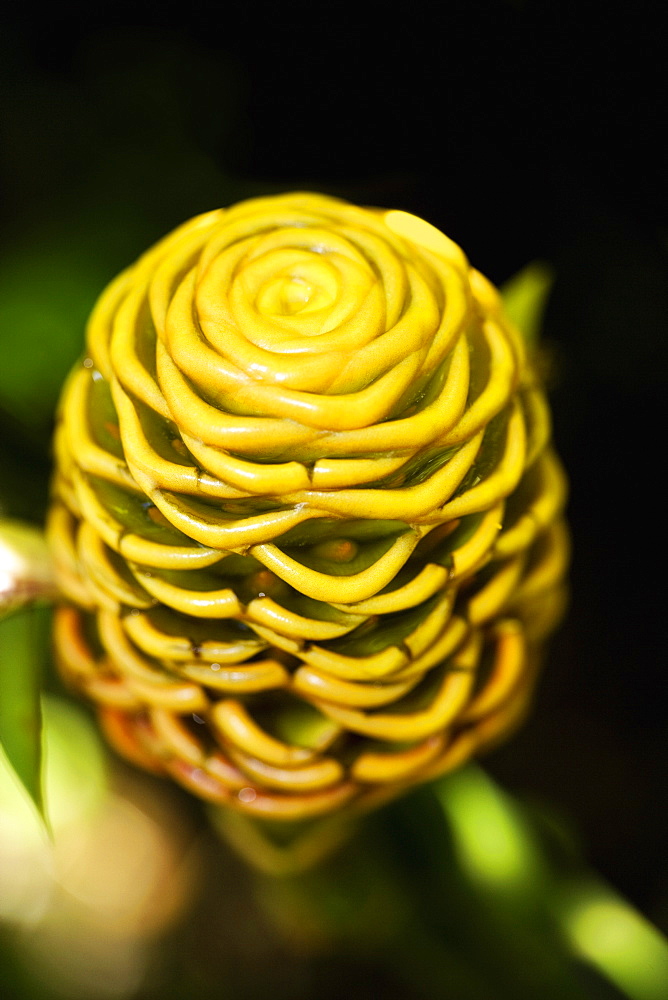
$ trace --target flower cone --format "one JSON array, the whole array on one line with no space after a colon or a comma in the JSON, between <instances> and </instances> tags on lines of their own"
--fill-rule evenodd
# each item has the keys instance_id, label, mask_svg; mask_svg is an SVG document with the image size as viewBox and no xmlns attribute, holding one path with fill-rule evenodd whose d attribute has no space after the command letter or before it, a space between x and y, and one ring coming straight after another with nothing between
<instances>
[{"instance_id":1,"label":"flower cone","mask_svg":"<svg viewBox=\"0 0 668 1000\"><path fill-rule=\"evenodd\" d=\"M443 774L507 735L523 716L530 698L543 644L563 609L567 538L562 516L566 481L551 446L547 404L522 338L504 316L500 295L452 241L427 223L403 212L361 208L321 195L293 194L255 199L193 219L154 246L105 290L89 322L86 353L64 389L55 444L57 463L48 531L64 602L56 615L56 649L66 680L96 703L108 740L133 763L173 778L203 799L257 818L297 821L368 809L416 784Z\"/></svg>"}]
</instances>

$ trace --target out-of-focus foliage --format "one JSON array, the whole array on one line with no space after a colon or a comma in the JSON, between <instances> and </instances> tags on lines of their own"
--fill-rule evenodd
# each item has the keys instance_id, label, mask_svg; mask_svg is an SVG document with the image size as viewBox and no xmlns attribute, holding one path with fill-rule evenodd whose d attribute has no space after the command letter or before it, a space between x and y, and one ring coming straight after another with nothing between
<instances>
[{"instance_id":1,"label":"out-of-focus foliage","mask_svg":"<svg viewBox=\"0 0 668 1000\"><path fill-rule=\"evenodd\" d=\"M534 348L539 340L541 323L547 299L555 277L553 269L544 262L536 261L528 265L505 284L502 290L505 310L509 317L522 332L525 340Z\"/></svg>"},{"instance_id":2,"label":"out-of-focus foliage","mask_svg":"<svg viewBox=\"0 0 668 1000\"><path fill-rule=\"evenodd\" d=\"M103 273L99 260L77 246L42 246L14 247L0 262L0 328L2 332L3 363L0 367L0 399L6 409L27 428L41 432L51 426L59 388L73 360L81 350L81 333L88 311L95 299Z\"/></svg>"},{"instance_id":3,"label":"out-of-focus foliage","mask_svg":"<svg viewBox=\"0 0 668 1000\"><path fill-rule=\"evenodd\" d=\"M0 917L5 929L0 934L0 977L8 977L6 997L133 997L148 967L150 943L181 916L197 885L195 857L188 854L192 828L181 822L157 790L110 780L110 766L95 729L80 708L59 698L47 697L44 703L46 765L44 775L45 808L52 833L49 839L6 762L0 760ZM1 960L9 948L14 968L13 975Z\"/></svg>"},{"instance_id":4,"label":"out-of-focus foliage","mask_svg":"<svg viewBox=\"0 0 668 1000\"><path fill-rule=\"evenodd\" d=\"M41 778L41 728L40 695L49 642L50 614L44 603L55 596L55 585L52 578L50 558L43 535L38 529L21 523L0 519L0 751L4 753L35 803L38 810L42 809Z\"/></svg>"},{"instance_id":5,"label":"out-of-focus foliage","mask_svg":"<svg viewBox=\"0 0 668 1000\"><path fill-rule=\"evenodd\" d=\"M616 1000L662 1000L668 965L668 946L648 922L583 864L567 827L549 811L526 809L473 764L360 824L340 851L311 872L279 879L246 868L199 826L183 794L113 763L83 708L50 696L45 700L46 806L53 834L49 840L8 765L0 764L0 980L12 1000L53 1000L64 996L88 1000L184 1000L193 995L226 995L253 998L266 995L267 982L277 1000L310 1000L312 996L362 998L379 992L394 998L448 1000Z\"/></svg>"},{"instance_id":6,"label":"out-of-focus foliage","mask_svg":"<svg viewBox=\"0 0 668 1000\"><path fill-rule=\"evenodd\" d=\"M38 809L42 809L41 776L41 728L40 695L44 657L47 646L50 615L42 608L13 613L0 622L0 751L4 753Z\"/></svg>"}]
</instances>

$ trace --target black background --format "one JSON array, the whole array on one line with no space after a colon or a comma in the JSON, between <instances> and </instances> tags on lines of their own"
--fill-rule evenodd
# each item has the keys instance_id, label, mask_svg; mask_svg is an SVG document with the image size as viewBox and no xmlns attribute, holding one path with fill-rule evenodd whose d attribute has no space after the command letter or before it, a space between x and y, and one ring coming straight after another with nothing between
<instances>
[{"instance_id":1,"label":"black background","mask_svg":"<svg viewBox=\"0 0 668 1000\"><path fill-rule=\"evenodd\" d=\"M25 8L4 25L0 74L3 85L2 219L5 251L21 238L87 247L98 262L99 288L155 239L190 215L255 194L302 187L328 192L362 203L401 207L424 216L460 243L476 266L500 284L533 258L548 260L556 270L556 281L545 319L557 445L570 472L574 550L571 614L554 642L535 712L515 741L491 755L486 765L507 788L520 795L550 802L575 825L591 863L656 921L668 923L666 840L665 559L663 551L668 298L666 277L665 92L661 29L644 4L627 5L619 15L609 5L471 0L467 3L373 5L186 6L174 17L142 4L55 5L44 13ZM37 485L28 513L37 517L45 483L48 429L15 447L11 427L2 444L4 468L22 463L31 448Z\"/></svg>"}]
</instances>

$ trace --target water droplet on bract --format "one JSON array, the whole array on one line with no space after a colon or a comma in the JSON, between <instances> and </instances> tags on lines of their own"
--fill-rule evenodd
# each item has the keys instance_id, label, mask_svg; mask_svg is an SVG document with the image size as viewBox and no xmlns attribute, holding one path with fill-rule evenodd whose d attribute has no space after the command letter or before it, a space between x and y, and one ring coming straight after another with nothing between
<instances>
[{"instance_id":1,"label":"water droplet on bract","mask_svg":"<svg viewBox=\"0 0 668 1000\"><path fill-rule=\"evenodd\" d=\"M250 787L241 788L237 794L238 799L244 803L248 803L252 802L256 799L257 795L256 791Z\"/></svg>"},{"instance_id":2,"label":"water droplet on bract","mask_svg":"<svg viewBox=\"0 0 668 1000\"><path fill-rule=\"evenodd\" d=\"M221 667L220 663L215 662L210 664L210 669L214 671L218 671L222 668Z\"/></svg>"}]
</instances>

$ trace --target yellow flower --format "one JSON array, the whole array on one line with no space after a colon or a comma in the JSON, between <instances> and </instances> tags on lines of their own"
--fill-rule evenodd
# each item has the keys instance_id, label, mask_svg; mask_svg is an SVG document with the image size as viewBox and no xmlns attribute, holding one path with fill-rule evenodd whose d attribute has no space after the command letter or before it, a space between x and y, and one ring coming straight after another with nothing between
<instances>
[{"instance_id":1,"label":"yellow flower","mask_svg":"<svg viewBox=\"0 0 668 1000\"><path fill-rule=\"evenodd\" d=\"M363 209L317 194L294 194L252 200L195 218L157 244L107 288L90 319L86 356L66 385L56 443L58 466L49 528L61 589L72 603L57 615L57 647L64 674L98 703L111 741L139 764L168 773L203 797L256 815L292 819L327 813L348 803L365 809L408 786L446 771L505 734L521 716L531 691L540 645L561 611L567 544L561 516L566 486L559 464L550 448L548 410L517 333L504 317L499 295L453 242L429 224L404 212Z\"/></svg>"}]
</instances>

